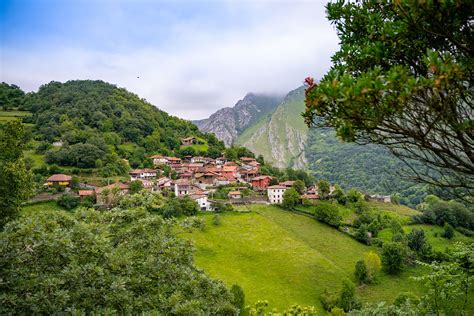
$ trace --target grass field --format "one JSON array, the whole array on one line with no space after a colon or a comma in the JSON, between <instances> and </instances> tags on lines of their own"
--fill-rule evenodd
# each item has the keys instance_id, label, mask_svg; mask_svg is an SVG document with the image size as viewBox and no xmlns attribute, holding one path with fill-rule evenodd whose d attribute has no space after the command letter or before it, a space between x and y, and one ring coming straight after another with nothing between
<instances>
[{"instance_id":1,"label":"grass field","mask_svg":"<svg viewBox=\"0 0 474 316\"><path fill-rule=\"evenodd\" d=\"M32 213L44 211L48 210L59 211L66 211L55 202L57 201L46 201L44 202L40 202L26 205L22 207L21 215L23 216L27 216Z\"/></svg>"},{"instance_id":2,"label":"grass field","mask_svg":"<svg viewBox=\"0 0 474 316\"><path fill-rule=\"evenodd\" d=\"M454 236L451 240L441 237L444 230L442 227L430 225L422 224L424 225L416 225L404 226L403 228L406 233L410 232L414 229L423 229L427 238L428 242L433 246L433 250L442 251L452 246L459 241L467 243L472 243L473 239L465 236L456 231ZM392 235L391 229L385 229L378 233L380 234L377 236L384 241L391 241Z\"/></svg>"},{"instance_id":3,"label":"grass field","mask_svg":"<svg viewBox=\"0 0 474 316\"><path fill-rule=\"evenodd\" d=\"M0 111L0 122L5 122L14 120L19 119L26 116L31 116L31 113L27 111L21 111L13 110L11 111Z\"/></svg>"},{"instance_id":4,"label":"grass field","mask_svg":"<svg viewBox=\"0 0 474 316\"><path fill-rule=\"evenodd\" d=\"M197 248L196 257L197 264L213 277L221 279L229 286L235 283L239 284L245 291L248 305L259 299L267 299L272 307L285 308L295 303L303 305L314 305L322 310L318 297L325 289L334 290L339 288L343 277L353 279L354 264L368 251L377 249L359 243L348 236L308 217L284 211L274 206L254 205L249 208L254 212L239 214L222 214L222 223L219 227L212 225L212 215L203 215L209 225L205 231L183 234L187 238L193 239ZM420 294L422 290L421 286L408 277L420 273L420 268L412 268L396 277L381 276L379 284L358 288L358 296L364 301L392 301L399 293L409 291Z\"/></svg>"},{"instance_id":5,"label":"grass field","mask_svg":"<svg viewBox=\"0 0 474 316\"><path fill-rule=\"evenodd\" d=\"M30 158L33 162L33 167L39 167L46 164L45 160L44 159L44 155L39 154L35 153L35 151L31 149L31 150L24 151L24 157L26 158Z\"/></svg>"}]
</instances>

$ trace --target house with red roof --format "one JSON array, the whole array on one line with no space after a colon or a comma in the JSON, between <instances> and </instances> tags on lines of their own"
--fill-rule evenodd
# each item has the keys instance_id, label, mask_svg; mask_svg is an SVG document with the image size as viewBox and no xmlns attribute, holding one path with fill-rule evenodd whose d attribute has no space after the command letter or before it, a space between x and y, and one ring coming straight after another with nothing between
<instances>
[{"instance_id":1,"label":"house with red roof","mask_svg":"<svg viewBox=\"0 0 474 316\"><path fill-rule=\"evenodd\" d=\"M68 175L62 174L54 174L48 178L46 183L47 183L48 186L55 186L70 187L72 181L72 177Z\"/></svg>"},{"instance_id":2,"label":"house with red roof","mask_svg":"<svg viewBox=\"0 0 474 316\"><path fill-rule=\"evenodd\" d=\"M231 199L241 199L242 197L242 193L239 191L231 191L228 193L228 197Z\"/></svg>"},{"instance_id":3,"label":"house with red roof","mask_svg":"<svg viewBox=\"0 0 474 316\"><path fill-rule=\"evenodd\" d=\"M265 175L263 176L259 176L252 179L251 182L253 189L258 191L265 190L267 189L273 177Z\"/></svg>"},{"instance_id":4,"label":"house with red roof","mask_svg":"<svg viewBox=\"0 0 474 316\"><path fill-rule=\"evenodd\" d=\"M156 170L147 168L143 169L136 169L129 171L130 179L132 181L141 179L144 180L152 180L156 178L157 174Z\"/></svg>"}]
</instances>

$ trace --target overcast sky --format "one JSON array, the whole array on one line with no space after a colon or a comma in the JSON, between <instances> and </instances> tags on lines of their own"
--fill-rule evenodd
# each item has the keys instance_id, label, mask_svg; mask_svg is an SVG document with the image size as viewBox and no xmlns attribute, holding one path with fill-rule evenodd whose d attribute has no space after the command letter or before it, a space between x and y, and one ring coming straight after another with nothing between
<instances>
[{"instance_id":1,"label":"overcast sky","mask_svg":"<svg viewBox=\"0 0 474 316\"><path fill-rule=\"evenodd\" d=\"M0 80L18 85L26 91L36 91L40 85L53 80L62 82L73 79L99 79L124 87L169 113L188 119L205 118L220 108L233 105L248 92L283 94L301 85L306 76L320 78L330 67L330 56L336 51L338 41L334 30L325 17L325 1L257 1L176 1L60 0L0 0Z\"/></svg>"}]
</instances>

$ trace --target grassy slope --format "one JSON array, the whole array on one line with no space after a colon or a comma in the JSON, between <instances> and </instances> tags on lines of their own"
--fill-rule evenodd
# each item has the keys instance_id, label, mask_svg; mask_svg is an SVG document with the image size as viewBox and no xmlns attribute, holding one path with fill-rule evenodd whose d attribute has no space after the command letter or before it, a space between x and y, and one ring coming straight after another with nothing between
<instances>
[{"instance_id":1,"label":"grassy slope","mask_svg":"<svg viewBox=\"0 0 474 316\"><path fill-rule=\"evenodd\" d=\"M44 202L40 202L26 205L22 207L21 215L23 216L27 216L31 214L32 213L50 210L51 211L65 211L63 208L58 205L56 201L46 201Z\"/></svg>"},{"instance_id":2,"label":"grassy slope","mask_svg":"<svg viewBox=\"0 0 474 316\"><path fill-rule=\"evenodd\" d=\"M304 140L308 130L300 114L304 111L304 105L303 98L295 94L280 104L272 114L261 119L257 122L246 129L236 140L236 144L244 146L258 154L262 154L266 160L275 164L281 167L291 164L293 159L302 153L298 148L299 139L295 138L295 133L300 134ZM279 147L277 151L278 157L275 156L275 147ZM287 133L289 128L294 132Z\"/></svg>"},{"instance_id":3,"label":"grassy slope","mask_svg":"<svg viewBox=\"0 0 474 316\"><path fill-rule=\"evenodd\" d=\"M421 225L416 225L404 226L403 228L406 233L410 232L414 229L423 229L428 240L428 242L433 246L433 250L442 251L454 245L457 241L468 243L472 243L473 239L465 236L459 232L455 232L454 237L450 240L446 239L441 236L444 230L442 227L430 225L423 224ZM392 237L391 229L385 229L380 232L378 237L384 241L390 241ZM437 234L437 236L434 235Z\"/></svg>"},{"instance_id":4,"label":"grassy slope","mask_svg":"<svg viewBox=\"0 0 474 316\"><path fill-rule=\"evenodd\" d=\"M31 116L31 112L25 111L21 111L13 110L11 111L0 111L0 122L13 121L11 120L20 119L26 116Z\"/></svg>"},{"instance_id":5,"label":"grassy slope","mask_svg":"<svg viewBox=\"0 0 474 316\"><path fill-rule=\"evenodd\" d=\"M242 286L247 296L247 303L251 303L259 299L267 299L273 307L285 308L294 303L305 305L315 305L321 308L318 298L325 288L333 290L339 287L344 276L352 279L355 262L361 259L365 253L374 248L363 245L336 230L307 217L283 211L275 207L254 205L250 208L255 212L243 214L222 214L222 225L216 227L211 224L211 215L204 216L209 224L205 232L196 232L185 235L195 241L197 247L196 260L198 265L214 277L221 279L228 285L236 283ZM412 269L398 277L390 277L382 276L380 284L358 289L358 293L363 301L377 301L382 300L391 301L402 291L410 291L420 293L420 286L407 277L412 274L417 273L419 269Z\"/></svg>"}]
</instances>

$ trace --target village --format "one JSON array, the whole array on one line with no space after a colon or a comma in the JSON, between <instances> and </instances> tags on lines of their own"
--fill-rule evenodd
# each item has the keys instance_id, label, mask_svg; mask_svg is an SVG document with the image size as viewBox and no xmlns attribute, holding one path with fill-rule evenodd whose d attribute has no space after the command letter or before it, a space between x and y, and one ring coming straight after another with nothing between
<instances>
[{"instance_id":1,"label":"village","mask_svg":"<svg viewBox=\"0 0 474 316\"><path fill-rule=\"evenodd\" d=\"M95 187L82 184L76 194L82 199L87 198L94 198L97 205L104 207L112 206L119 197L130 193L134 182L139 182L142 189L152 192L159 192L168 194L172 192L177 198L187 196L196 201L202 211L213 211L218 200L224 199L227 203L238 204L250 203L281 204L286 190L293 187L295 181L285 181L277 183L274 177L267 175L261 175L260 164L254 157L242 157L237 161L229 161L224 157L214 158L198 156L187 156L182 159L177 157L154 155L149 157L153 162L154 168L133 169L129 171L129 182L116 182L103 187ZM45 186L50 187L59 187L71 192L72 176L64 174L54 174L47 179ZM311 203L319 199L318 186L313 186L304 189L301 199L305 201ZM220 188L227 188L225 197L215 195L216 191ZM378 196L371 197L384 202L389 202L390 197ZM164 175L166 167L173 172L173 177ZM334 186L330 186L330 193L334 192Z\"/></svg>"}]
</instances>

